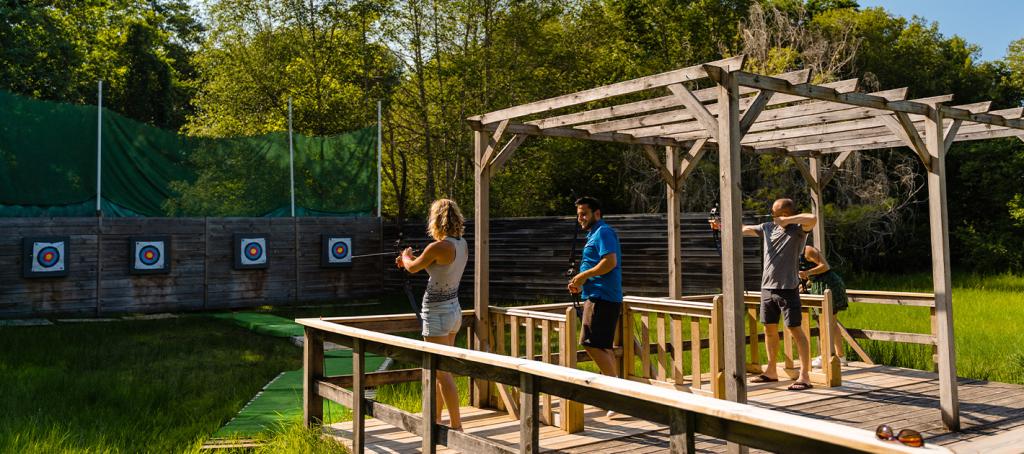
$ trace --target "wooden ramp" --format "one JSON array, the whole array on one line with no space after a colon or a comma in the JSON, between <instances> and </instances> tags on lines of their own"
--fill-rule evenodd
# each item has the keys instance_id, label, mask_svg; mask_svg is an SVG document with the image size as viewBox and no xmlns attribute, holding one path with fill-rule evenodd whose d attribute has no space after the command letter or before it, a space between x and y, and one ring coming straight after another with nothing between
<instances>
[{"instance_id":1,"label":"wooden ramp","mask_svg":"<svg viewBox=\"0 0 1024 454\"><path fill-rule=\"evenodd\" d=\"M879 424L886 423L897 429L911 428L922 432L929 441L963 453L1024 453L1024 386L976 380L961 379L959 385L962 432L951 434L942 428L939 406L937 373L852 362L843 368L843 387L817 388L801 392L786 391L789 381L770 384L749 384L749 404L873 431ZM623 415L608 419L601 410L588 406L585 410L585 432L569 435L553 427L541 427L540 444L543 451L573 453L619 453L640 454L667 451L669 434L665 427ZM519 423L502 412L465 407L463 411L465 428L468 432L485 436L511 447L518 447ZM373 419L367 419L366 451L377 453L402 453L419 452L420 438ZM696 446L700 452L725 452L725 442L699 435ZM325 429L327 433L349 445L351 423L339 423Z\"/></svg>"}]
</instances>

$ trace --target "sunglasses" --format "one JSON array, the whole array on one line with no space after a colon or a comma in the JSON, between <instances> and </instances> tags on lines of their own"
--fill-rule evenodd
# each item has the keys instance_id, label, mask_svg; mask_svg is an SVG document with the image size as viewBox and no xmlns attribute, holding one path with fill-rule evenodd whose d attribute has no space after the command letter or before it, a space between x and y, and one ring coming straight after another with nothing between
<instances>
[{"instance_id":1,"label":"sunglasses","mask_svg":"<svg viewBox=\"0 0 1024 454\"><path fill-rule=\"evenodd\" d=\"M923 447L924 443L923 437L918 431L911 429L903 429L896 433L888 424L882 424L876 428L875 434L879 439L889 441L897 441L905 445L913 447Z\"/></svg>"}]
</instances>

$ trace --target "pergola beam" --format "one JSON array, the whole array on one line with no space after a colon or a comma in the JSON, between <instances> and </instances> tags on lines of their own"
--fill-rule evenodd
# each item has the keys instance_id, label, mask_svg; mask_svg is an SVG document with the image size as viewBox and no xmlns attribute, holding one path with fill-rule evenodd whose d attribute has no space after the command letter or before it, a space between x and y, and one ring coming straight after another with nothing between
<instances>
[{"instance_id":1,"label":"pergola beam","mask_svg":"<svg viewBox=\"0 0 1024 454\"><path fill-rule=\"evenodd\" d=\"M514 134L554 137L569 138L640 145L673 146L685 145L688 141L682 141L661 137L635 137L629 134L611 132L595 134L582 130L569 128L550 128L542 129L534 125L518 123L510 123L505 131ZM470 121L470 125L474 130L483 131L496 131L498 124L484 125L478 122Z\"/></svg>"},{"instance_id":2,"label":"pergola beam","mask_svg":"<svg viewBox=\"0 0 1024 454\"><path fill-rule=\"evenodd\" d=\"M926 167L930 166L930 159L927 148L920 134L907 114L903 112L895 112L894 115L881 116L877 119L888 128L898 138L908 147L912 149L920 158Z\"/></svg>"},{"instance_id":3,"label":"pergola beam","mask_svg":"<svg viewBox=\"0 0 1024 454\"><path fill-rule=\"evenodd\" d=\"M839 155L829 166L825 174L820 177L819 182L819 188L824 188L828 184L838 171L846 160L851 156L853 152L848 151Z\"/></svg>"},{"instance_id":4,"label":"pergola beam","mask_svg":"<svg viewBox=\"0 0 1024 454\"><path fill-rule=\"evenodd\" d=\"M695 97L691 91L681 84L674 84L667 86L680 101L695 118L697 122L703 127L712 139L717 141L717 131L718 121L699 100Z\"/></svg>"},{"instance_id":5,"label":"pergola beam","mask_svg":"<svg viewBox=\"0 0 1024 454\"><path fill-rule=\"evenodd\" d=\"M702 65L698 65L612 84L578 92L520 105L468 118L471 120L486 124L508 119L512 119L586 103L683 82L700 79L707 77L706 68L710 67L721 68L728 71L739 70L743 65L745 57L741 55Z\"/></svg>"}]
</instances>

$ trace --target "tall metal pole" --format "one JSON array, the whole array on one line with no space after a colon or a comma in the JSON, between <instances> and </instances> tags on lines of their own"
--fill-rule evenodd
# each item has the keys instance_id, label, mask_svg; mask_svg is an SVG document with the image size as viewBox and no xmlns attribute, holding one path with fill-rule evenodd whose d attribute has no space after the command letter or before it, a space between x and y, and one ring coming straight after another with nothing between
<instances>
[{"instance_id":1,"label":"tall metal pole","mask_svg":"<svg viewBox=\"0 0 1024 454\"><path fill-rule=\"evenodd\" d=\"M288 127L289 149L290 179L290 211L291 217L295 217L296 214L295 209L295 187L294 164L293 130L292 121L292 98L288 97Z\"/></svg>"},{"instance_id":2,"label":"tall metal pole","mask_svg":"<svg viewBox=\"0 0 1024 454\"><path fill-rule=\"evenodd\" d=\"M96 180L96 216L102 216L101 201L102 194L101 189L102 148L101 144L102 136L102 109L103 81L99 79L98 84L97 127L97 149Z\"/></svg>"},{"instance_id":3,"label":"tall metal pole","mask_svg":"<svg viewBox=\"0 0 1024 454\"><path fill-rule=\"evenodd\" d=\"M378 122L377 135L377 183L377 213L378 217L382 217L382 179L381 175L382 169L382 101L378 99L377 106L377 118Z\"/></svg>"}]
</instances>

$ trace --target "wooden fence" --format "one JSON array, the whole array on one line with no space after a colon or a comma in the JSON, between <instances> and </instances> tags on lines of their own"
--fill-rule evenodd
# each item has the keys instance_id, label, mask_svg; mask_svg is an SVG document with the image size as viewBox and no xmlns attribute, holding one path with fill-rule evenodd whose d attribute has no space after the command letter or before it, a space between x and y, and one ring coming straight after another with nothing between
<instances>
[{"instance_id":1,"label":"wooden fence","mask_svg":"<svg viewBox=\"0 0 1024 454\"><path fill-rule=\"evenodd\" d=\"M357 254L380 252L380 220L376 218L325 218L0 218L0 318L62 316L91 317L111 314L234 308L271 304L337 300L342 298L378 295L381 289L382 258L359 259L349 268L321 268L321 234L342 234L353 238L352 250ZM67 277L27 278L22 277L22 238L34 236L69 236L68 273ZM169 274L134 275L129 273L129 239L133 236L163 236L171 238L171 269ZM237 233L266 233L269 265L266 269L236 270L233 266L232 236Z\"/></svg>"},{"instance_id":2,"label":"wooden fence","mask_svg":"<svg viewBox=\"0 0 1024 454\"><path fill-rule=\"evenodd\" d=\"M568 265L575 222L575 217L492 218L490 226L490 285L492 298L496 301L535 301L540 298L566 299L566 279L564 275ZM668 255L667 216L663 214L644 214L640 215L612 215L604 218L617 231L621 244L624 293L632 295L663 296L668 295ZM706 213L685 213L681 218L682 277L684 294L706 294L719 292L721 285L721 258L708 226ZM421 247L429 242L423 221L406 221L402 225L386 224L384 228L384 243L391 246L402 233L404 243ZM745 280L748 291L760 289L761 269L760 247L758 238L746 238L744 244ZM460 287L464 299L472 298L473 282L473 250L470 246L470 261ZM400 291L404 277L402 272L391 267L384 285L387 289ZM412 278L416 288L425 287L426 277L417 275ZM466 226L466 239L471 245L473 241L472 220ZM579 233L577 257L585 241L585 233Z\"/></svg>"}]
</instances>

